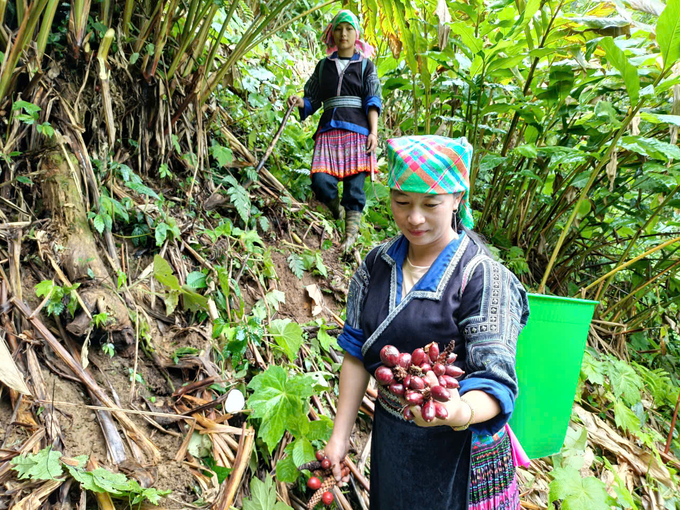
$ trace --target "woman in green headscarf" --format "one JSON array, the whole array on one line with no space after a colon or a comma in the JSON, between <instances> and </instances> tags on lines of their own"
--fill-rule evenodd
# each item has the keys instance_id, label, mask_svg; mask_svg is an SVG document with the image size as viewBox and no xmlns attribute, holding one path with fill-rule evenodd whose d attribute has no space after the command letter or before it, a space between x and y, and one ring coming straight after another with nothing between
<instances>
[{"instance_id":1,"label":"woman in green headscarf","mask_svg":"<svg viewBox=\"0 0 680 510\"><path fill-rule=\"evenodd\" d=\"M399 362L407 366L419 356L418 367L392 371L393 384L379 387L372 432L370 496L372 510L519 510L520 504L515 472L516 465L511 432L507 427L518 391L515 369L516 339L529 317L527 294L515 275L495 260L472 229L474 222L469 203L469 170L473 148L466 140L434 136L415 136L387 140L392 215L401 235L372 250L352 278L347 301L346 322L337 343L345 350L340 379L339 398L333 432L325 450L337 479L342 479L340 463L349 449L349 439L369 378L383 363L381 352L388 346L400 352ZM448 391L450 397L447 402L428 403L428 408L407 404L417 402L409 392L424 389L424 378L430 386L419 398ZM443 364L454 364L449 376L463 375L459 382L442 377ZM442 355L428 351L427 369L422 348L436 342ZM444 406L431 416L424 412L438 405Z\"/></svg>"},{"instance_id":2,"label":"woman in green headscarf","mask_svg":"<svg viewBox=\"0 0 680 510\"><path fill-rule=\"evenodd\" d=\"M364 186L366 174L373 174L377 166L376 157L378 117L381 109L381 85L374 65L369 59L374 49L361 39L361 27L358 19L350 10L340 10L323 33L323 39L327 47L328 56L319 62L304 88L304 97L293 96L289 98L289 104L298 106L302 121L320 108L324 110L314 137L315 145L311 171L312 188L317 198L327 205L335 219L340 218L342 212L341 205L346 213L345 226L345 237L342 247L344 251L348 250L357 239L361 215L366 201ZM338 191L338 182L343 180L343 195L341 200Z\"/></svg>"}]
</instances>

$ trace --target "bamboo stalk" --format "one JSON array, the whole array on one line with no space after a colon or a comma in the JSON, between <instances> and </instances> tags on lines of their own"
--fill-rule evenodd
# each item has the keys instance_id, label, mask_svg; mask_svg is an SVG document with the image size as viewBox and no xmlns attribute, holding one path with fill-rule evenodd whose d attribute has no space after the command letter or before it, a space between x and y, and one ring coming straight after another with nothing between
<instances>
[{"instance_id":1,"label":"bamboo stalk","mask_svg":"<svg viewBox=\"0 0 680 510\"><path fill-rule=\"evenodd\" d=\"M91 0L73 0L71 4L71 13L69 19L69 37L72 47L73 55L76 60L78 60L80 56L80 51L86 35L87 25L91 4Z\"/></svg>"},{"instance_id":2,"label":"bamboo stalk","mask_svg":"<svg viewBox=\"0 0 680 510\"><path fill-rule=\"evenodd\" d=\"M48 37L51 32L52 25L57 8L59 4L59 0L49 0L46 10L43 17L39 34L36 43L37 47L36 51L38 64L42 59L47 43Z\"/></svg>"},{"instance_id":3,"label":"bamboo stalk","mask_svg":"<svg viewBox=\"0 0 680 510\"><path fill-rule=\"evenodd\" d=\"M665 207L670 201L680 190L680 185L678 185L666 196L664 200L654 211L645 222L638 230L630 241L626 248L619 259L618 264L622 263L626 258L644 230L645 232L647 227ZM604 295L612 280L611 276L605 283L602 289L598 293L594 299L598 299L600 295Z\"/></svg>"},{"instance_id":4,"label":"bamboo stalk","mask_svg":"<svg viewBox=\"0 0 680 510\"><path fill-rule=\"evenodd\" d=\"M566 237L580 208L581 203L585 200L587 194L594 183L599 173L610 160L612 152L616 149L616 145L633 118L642 106L645 101L640 101L636 107L629 113L614 137L607 151L598 164L591 172L590 178L582 190L569 218L563 229L549 261L538 289L538 294L543 294L545 290L545 285Z\"/></svg>"},{"instance_id":5,"label":"bamboo stalk","mask_svg":"<svg viewBox=\"0 0 680 510\"><path fill-rule=\"evenodd\" d=\"M609 315L623 306L631 299L641 290L647 287L653 283L666 273L670 272L677 267L680 266L680 258L670 266L659 273L655 276L649 280L641 284L628 294L627 296L615 303L602 313L602 316L607 316Z\"/></svg>"},{"instance_id":6,"label":"bamboo stalk","mask_svg":"<svg viewBox=\"0 0 680 510\"><path fill-rule=\"evenodd\" d=\"M670 427L670 430L664 450L664 454L668 454L670 450L670 447L672 440L679 409L680 407L680 392L678 398L674 411Z\"/></svg>"},{"instance_id":7,"label":"bamboo stalk","mask_svg":"<svg viewBox=\"0 0 680 510\"><path fill-rule=\"evenodd\" d=\"M0 69L0 103L2 103L9 92L10 84L20 58L24 50L31 41L36 27L41 15L47 4L47 0L34 0L34 2L28 7L14 42L10 47L9 41L4 61ZM21 0L15 3L18 6L22 4Z\"/></svg>"},{"instance_id":8,"label":"bamboo stalk","mask_svg":"<svg viewBox=\"0 0 680 510\"><path fill-rule=\"evenodd\" d=\"M116 138L116 134L115 121L113 113L111 93L110 91L109 76L110 74L106 63L111 45L115 36L115 30L109 27L100 45L97 56L99 67L99 77L101 84L102 99L104 106L105 120L109 137L109 149L112 150L115 144Z\"/></svg>"},{"instance_id":9,"label":"bamboo stalk","mask_svg":"<svg viewBox=\"0 0 680 510\"><path fill-rule=\"evenodd\" d=\"M237 60L247 53L249 46L256 37L264 32L267 27L293 0L282 0L266 17L263 21L258 24L256 18L239 42L223 67L210 78L200 97L200 104L204 103L231 68Z\"/></svg>"},{"instance_id":10,"label":"bamboo stalk","mask_svg":"<svg viewBox=\"0 0 680 510\"><path fill-rule=\"evenodd\" d=\"M214 4L212 7L197 36L194 41L195 47L193 53L188 59L184 69L183 76L185 77L190 73L193 68L193 64L199 59L205 49L207 40L209 36L212 25L212 22L219 9L218 5Z\"/></svg>"},{"instance_id":11,"label":"bamboo stalk","mask_svg":"<svg viewBox=\"0 0 680 510\"><path fill-rule=\"evenodd\" d=\"M129 36L129 31L133 10L134 10L135 2L134 0L125 0L125 5L123 15L123 33L125 36Z\"/></svg>"},{"instance_id":12,"label":"bamboo stalk","mask_svg":"<svg viewBox=\"0 0 680 510\"><path fill-rule=\"evenodd\" d=\"M227 13L221 29L216 39L214 40L204 67L206 76L210 74L212 67L213 62L218 48L220 47L222 39L236 9L238 2L234 0L232 0L229 10Z\"/></svg>"},{"instance_id":13,"label":"bamboo stalk","mask_svg":"<svg viewBox=\"0 0 680 510\"><path fill-rule=\"evenodd\" d=\"M170 0L170 3L157 33L154 46L154 57L152 62L147 67L143 74L145 79L148 81L154 76L156 69L162 55L168 36L173 24L175 12L178 0Z\"/></svg>"},{"instance_id":14,"label":"bamboo stalk","mask_svg":"<svg viewBox=\"0 0 680 510\"><path fill-rule=\"evenodd\" d=\"M622 270L641 259L642 259L672 244L680 241L680 237L675 237L649 250L625 263L620 265L594 281L582 290L581 292L585 293L586 292L606 279Z\"/></svg>"}]
</instances>

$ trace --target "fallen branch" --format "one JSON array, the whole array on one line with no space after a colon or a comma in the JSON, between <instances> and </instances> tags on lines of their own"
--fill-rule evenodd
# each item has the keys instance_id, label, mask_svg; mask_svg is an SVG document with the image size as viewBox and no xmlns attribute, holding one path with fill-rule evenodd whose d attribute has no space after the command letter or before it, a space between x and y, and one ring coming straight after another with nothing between
<instances>
[{"instance_id":1,"label":"fallen branch","mask_svg":"<svg viewBox=\"0 0 680 510\"><path fill-rule=\"evenodd\" d=\"M41 321L36 317L31 317L32 311L22 302L13 296L10 301L29 321L50 347L86 386L107 408L113 412L116 418L127 431L132 439L151 457L154 463L158 463L160 459L160 452L153 442L131 421L100 387L96 382L68 352Z\"/></svg>"},{"instance_id":2,"label":"fallen branch","mask_svg":"<svg viewBox=\"0 0 680 510\"><path fill-rule=\"evenodd\" d=\"M249 462L251 453L255 438L254 430L250 427L246 428L245 422L242 428L242 433L233 469L229 477L223 482L215 502L212 507L213 510L229 510L232 505L246 469Z\"/></svg>"}]
</instances>

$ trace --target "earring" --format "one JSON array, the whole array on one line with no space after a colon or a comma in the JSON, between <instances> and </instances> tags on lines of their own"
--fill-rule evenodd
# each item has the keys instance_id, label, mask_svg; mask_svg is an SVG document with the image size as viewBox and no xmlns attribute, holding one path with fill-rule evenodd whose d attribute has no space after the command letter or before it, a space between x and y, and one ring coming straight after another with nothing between
<instances>
[{"instance_id":1,"label":"earring","mask_svg":"<svg viewBox=\"0 0 680 510\"><path fill-rule=\"evenodd\" d=\"M453 211L453 226L454 230L456 233L458 232L457 217L458 210L457 209Z\"/></svg>"}]
</instances>

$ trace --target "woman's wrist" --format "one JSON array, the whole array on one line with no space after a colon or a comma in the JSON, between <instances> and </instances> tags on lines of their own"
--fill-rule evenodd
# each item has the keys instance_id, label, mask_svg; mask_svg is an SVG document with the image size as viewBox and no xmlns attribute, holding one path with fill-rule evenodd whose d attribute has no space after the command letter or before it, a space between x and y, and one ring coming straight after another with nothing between
<instances>
[{"instance_id":1,"label":"woman's wrist","mask_svg":"<svg viewBox=\"0 0 680 510\"><path fill-rule=\"evenodd\" d=\"M469 426L473 416L473 410L471 405L465 400L461 400L459 405L457 411L449 416L448 424L453 428L463 427L467 425Z\"/></svg>"}]
</instances>

